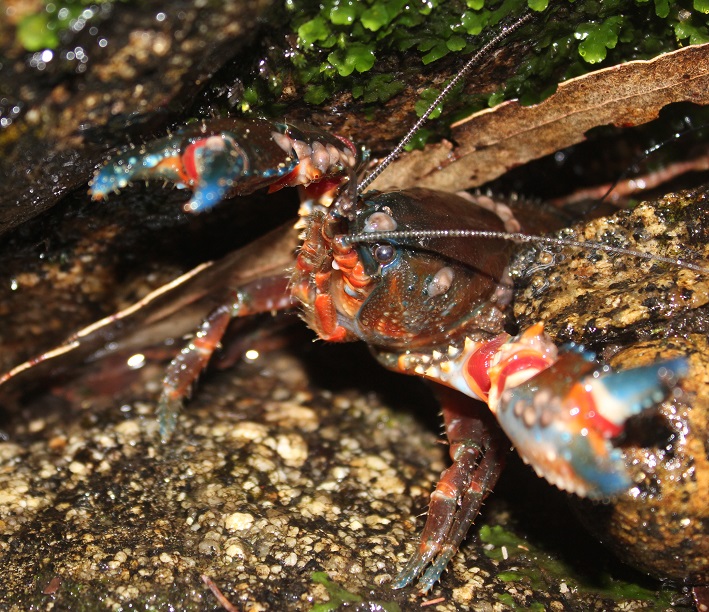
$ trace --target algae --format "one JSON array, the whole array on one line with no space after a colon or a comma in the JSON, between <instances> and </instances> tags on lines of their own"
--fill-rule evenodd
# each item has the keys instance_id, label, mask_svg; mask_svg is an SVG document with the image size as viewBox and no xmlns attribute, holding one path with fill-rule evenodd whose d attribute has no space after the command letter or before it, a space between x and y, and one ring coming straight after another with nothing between
<instances>
[{"instance_id":1,"label":"algae","mask_svg":"<svg viewBox=\"0 0 709 612\"><path fill-rule=\"evenodd\" d=\"M498 562L503 567L496 577L503 582L521 582L527 584L536 590L570 592L581 594L595 595L617 601L632 600L656 602L660 609L671 609L677 592L669 591L660 591L629 581L616 578L605 572L600 572L590 579L581 575L560 556L550 554L502 525L482 525L480 531L480 538L485 544L484 549L486 556ZM514 607L514 602L502 601L516 609L536 609ZM497 595L501 599L506 595Z\"/></svg>"},{"instance_id":2,"label":"algae","mask_svg":"<svg viewBox=\"0 0 709 612\"><path fill-rule=\"evenodd\" d=\"M370 601L357 594L350 592L331 580L328 574L324 572L312 572L311 577L312 581L323 585L328 592L329 598L328 602L316 603L310 610L310 612L333 612L339 608L344 604L354 604L353 606L347 605L348 609L360 609L370 611L393 612L401 612L400 606L395 602Z\"/></svg>"}]
</instances>

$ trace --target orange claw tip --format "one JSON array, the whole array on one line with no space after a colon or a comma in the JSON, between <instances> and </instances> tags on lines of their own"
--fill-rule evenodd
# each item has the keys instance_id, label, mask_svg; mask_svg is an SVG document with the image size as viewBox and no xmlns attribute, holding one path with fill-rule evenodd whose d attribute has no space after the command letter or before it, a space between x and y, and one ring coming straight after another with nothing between
<instances>
[{"instance_id":1,"label":"orange claw tip","mask_svg":"<svg viewBox=\"0 0 709 612\"><path fill-rule=\"evenodd\" d=\"M88 191L88 195L90 196L92 201L104 201L108 200L108 194L104 192L100 192L93 189L91 182L90 187Z\"/></svg>"}]
</instances>

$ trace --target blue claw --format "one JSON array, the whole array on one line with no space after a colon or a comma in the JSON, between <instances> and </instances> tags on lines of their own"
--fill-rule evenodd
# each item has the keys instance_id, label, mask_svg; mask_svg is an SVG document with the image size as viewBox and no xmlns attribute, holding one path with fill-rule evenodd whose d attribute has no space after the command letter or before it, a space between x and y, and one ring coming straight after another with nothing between
<instances>
[{"instance_id":1,"label":"blue claw","mask_svg":"<svg viewBox=\"0 0 709 612\"><path fill-rule=\"evenodd\" d=\"M672 385L675 379L687 376L689 369L688 359L682 357L641 367L618 371L609 376L604 377L604 385L608 392L617 402L616 406L619 411L616 418L623 421L657 404L665 399L667 387Z\"/></svg>"},{"instance_id":2,"label":"blue claw","mask_svg":"<svg viewBox=\"0 0 709 612\"><path fill-rule=\"evenodd\" d=\"M149 148L146 146L131 148L110 159L107 164L97 171L90 185L90 192L93 200L102 200L110 193L117 193L126 187L133 181L160 177L159 178L178 184L185 178L178 170L177 167L162 163L165 159L176 158L180 152L179 143L172 138L158 140L152 143Z\"/></svg>"},{"instance_id":3,"label":"blue claw","mask_svg":"<svg viewBox=\"0 0 709 612\"><path fill-rule=\"evenodd\" d=\"M211 208L223 200L233 189L238 180L246 175L245 160L243 153L233 138L228 134L225 133L196 141L185 150L184 157L185 165L194 177L194 192L192 198L185 206L185 210L191 212L201 212Z\"/></svg>"},{"instance_id":4,"label":"blue claw","mask_svg":"<svg viewBox=\"0 0 709 612\"><path fill-rule=\"evenodd\" d=\"M522 384L504 391L497 413L498 420L524 460L532 465L536 472L563 490L594 499L602 499L621 494L632 486L622 451L613 445L613 440L623 432L626 420L661 402L677 378L688 373L688 360L680 358L619 372L604 373L576 351L562 354L557 362Z\"/></svg>"}]
</instances>

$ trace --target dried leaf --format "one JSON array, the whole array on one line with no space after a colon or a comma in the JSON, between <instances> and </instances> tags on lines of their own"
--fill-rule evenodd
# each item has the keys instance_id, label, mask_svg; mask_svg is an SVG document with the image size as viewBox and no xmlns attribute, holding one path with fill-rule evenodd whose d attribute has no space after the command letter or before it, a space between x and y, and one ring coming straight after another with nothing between
<instances>
[{"instance_id":1,"label":"dried leaf","mask_svg":"<svg viewBox=\"0 0 709 612\"><path fill-rule=\"evenodd\" d=\"M409 154L398 160L373 184L373 188L383 190L395 187L421 186L448 191L456 191L481 185L496 178L512 168L582 141L589 130L602 125L630 127L642 124L657 118L661 109L671 103L685 101L709 105L709 43L681 49L647 61L634 61L594 72L562 83L555 94L538 105L524 107L514 100L477 113L453 126L452 133L456 146L443 142Z\"/></svg>"}]
</instances>

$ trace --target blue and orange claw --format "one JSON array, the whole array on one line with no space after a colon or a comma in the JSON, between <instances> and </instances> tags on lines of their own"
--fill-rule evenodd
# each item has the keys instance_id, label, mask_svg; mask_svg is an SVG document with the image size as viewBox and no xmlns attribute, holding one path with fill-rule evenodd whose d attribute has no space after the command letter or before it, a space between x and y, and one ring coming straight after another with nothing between
<instances>
[{"instance_id":1,"label":"blue and orange claw","mask_svg":"<svg viewBox=\"0 0 709 612\"><path fill-rule=\"evenodd\" d=\"M183 208L188 212L200 212L211 208L226 198L240 178L245 175L245 167L248 163L242 151L232 136L227 133L223 133L196 140L186 147L183 157L185 170L190 178L193 191L193 196Z\"/></svg>"},{"instance_id":2,"label":"blue and orange claw","mask_svg":"<svg viewBox=\"0 0 709 612\"><path fill-rule=\"evenodd\" d=\"M136 180L162 180L193 191L193 196L185 206L187 213L207 210L228 197L248 194L265 187L275 190L288 186L307 185L328 178L323 189L334 193L351 171L356 171L367 157L356 150L351 143L320 131L261 120L215 119L189 125L170 135L124 151L109 160L96 174L90 185L90 192L94 200L104 199L110 192L118 192Z\"/></svg>"},{"instance_id":3,"label":"blue and orange claw","mask_svg":"<svg viewBox=\"0 0 709 612\"><path fill-rule=\"evenodd\" d=\"M134 180L146 180L158 178L177 184L181 183L185 179L180 158L180 140L173 138L166 138L153 142L150 146L132 147L112 158L100 169L96 173L90 184L90 194L93 200L103 200L111 193L116 193L125 188Z\"/></svg>"},{"instance_id":4,"label":"blue and orange claw","mask_svg":"<svg viewBox=\"0 0 709 612\"><path fill-rule=\"evenodd\" d=\"M231 134L225 132L202 136L191 136L180 132L138 148L130 149L113 158L97 172L90 186L93 200L102 200L111 192L117 192L129 185L132 181L157 179L173 183L180 188L189 188L193 190L193 196L185 206L185 211L194 212L207 210L226 198L238 182L246 176L245 168L248 164L241 149Z\"/></svg>"},{"instance_id":5,"label":"blue and orange claw","mask_svg":"<svg viewBox=\"0 0 709 612\"><path fill-rule=\"evenodd\" d=\"M633 485L622 452L612 441L624 432L626 420L661 402L678 377L687 375L688 360L681 358L618 372L611 372L607 367L600 368L590 360L591 355L575 347L561 354L557 362L520 385L505 389L501 395L497 411L498 421L523 458L540 475L563 490L594 499L608 498L623 493Z\"/></svg>"}]
</instances>

